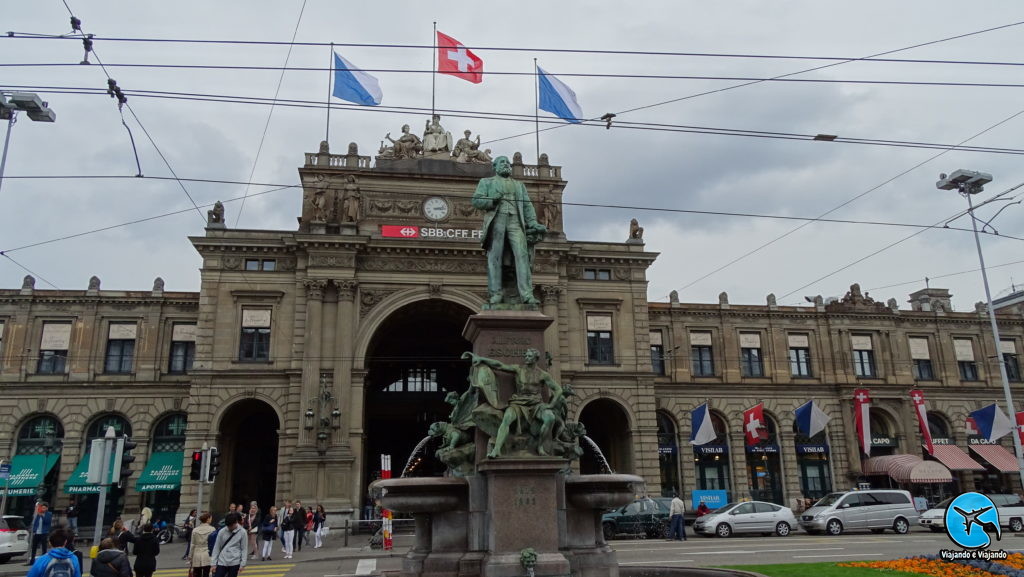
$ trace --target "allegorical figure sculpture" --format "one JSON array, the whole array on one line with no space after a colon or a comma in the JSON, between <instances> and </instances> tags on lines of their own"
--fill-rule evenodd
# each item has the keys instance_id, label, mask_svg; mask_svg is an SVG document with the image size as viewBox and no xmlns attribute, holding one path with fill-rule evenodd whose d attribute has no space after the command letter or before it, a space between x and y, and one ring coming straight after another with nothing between
<instances>
[{"instance_id":1,"label":"allegorical figure sculpture","mask_svg":"<svg viewBox=\"0 0 1024 577\"><path fill-rule=\"evenodd\" d=\"M423 147L419 137L411 133L409 125L407 124L402 127L402 136L397 140L392 139L389 132L384 138L394 146L386 147L382 145L380 153L382 157L388 157L398 159L409 158L413 158L422 153Z\"/></svg>"},{"instance_id":2,"label":"allegorical figure sculpture","mask_svg":"<svg viewBox=\"0 0 1024 577\"><path fill-rule=\"evenodd\" d=\"M452 150L452 137L450 132L445 131L440 122L440 115L434 114L431 119L426 121L423 142L423 149L425 153L447 152Z\"/></svg>"},{"instance_id":3,"label":"allegorical figure sculpture","mask_svg":"<svg viewBox=\"0 0 1024 577\"><path fill-rule=\"evenodd\" d=\"M342 201L341 222L358 222L360 215L361 193L355 176L349 175L344 186L344 197Z\"/></svg>"},{"instance_id":4,"label":"allegorical figure sculpture","mask_svg":"<svg viewBox=\"0 0 1024 577\"><path fill-rule=\"evenodd\" d=\"M220 201L216 201L212 209L208 211L208 223L213 224L224 223L224 206Z\"/></svg>"},{"instance_id":5,"label":"allegorical figure sculpture","mask_svg":"<svg viewBox=\"0 0 1024 577\"><path fill-rule=\"evenodd\" d=\"M318 174L316 177L317 182L312 196L310 200L312 209L312 220L315 222L324 222L329 218L327 193L328 189L328 182L324 175Z\"/></svg>"},{"instance_id":6,"label":"allegorical figure sculpture","mask_svg":"<svg viewBox=\"0 0 1024 577\"><path fill-rule=\"evenodd\" d=\"M515 285L521 304L536 305L540 302L533 296L532 279L532 247L543 238L548 229L537 221L536 212L523 183L511 178L512 168L507 156L500 156L492 162L497 176L481 179L471 201L474 207L485 212L483 227L482 244L487 253L488 286L489 304L493 305L512 302L509 296L503 293L502 274L506 254L511 253L511 265L516 281Z\"/></svg>"},{"instance_id":7,"label":"allegorical figure sculpture","mask_svg":"<svg viewBox=\"0 0 1024 577\"><path fill-rule=\"evenodd\" d=\"M630 222L629 239L632 240L642 240L643 238L644 228L640 226L636 218L632 218Z\"/></svg>"},{"instance_id":8,"label":"allegorical figure sculpture","mask_svg":"<svg viewBox=\"0 0 1024 577\"><path fill-rule=\"evenodd\" d=\"M489 154L490 150L480 150L480 137L478 134L475 140L470 138L471 130L464 130L464 138L458 140L452 152L452 155L458 163L475 163L484 164L493 162Z\"/></svg>"}]
</instances>

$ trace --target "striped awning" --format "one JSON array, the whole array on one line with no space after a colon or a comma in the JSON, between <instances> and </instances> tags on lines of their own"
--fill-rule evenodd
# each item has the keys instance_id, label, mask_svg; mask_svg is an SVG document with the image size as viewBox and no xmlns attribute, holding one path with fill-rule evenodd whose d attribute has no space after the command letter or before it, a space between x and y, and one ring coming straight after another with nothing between
<instances>
[{"instance_id":1,"label":"striped awning","mask_svg":"<svg viewBox=\"0 0 1024 577\"><path fill-rule=\"evenodd\" d=\"M898 482L919 484L934 483L944 483L953 481L950 471L940 463L933 461L925 461L917 456L905 454L896 454L869 458L864 463L864 475L887 475Z\"/></svg>"},{"instance_id":2,"label":"striped awning","mask_svg":"<svg viewBox=\"0 0 1024 577\"><path fill-rule=\"evenodd\" d=\"M933 445L934 451L932 455L934 458L941 462L952 471L984 471L985 467L973 459L959 447L955 445Z\"/></svg>"},{"instance_id":3,"label":"striped awning","mask_svg":"<svg viewBox=\"0 0 1024 577\"><path fill-rule=\"evenodd\" d=\"M1005 473L1013 473L1018 471L1018 466L1016 457L1000 445L970 445L970 449L998 470Z\"/></svg>"}]
</instances>

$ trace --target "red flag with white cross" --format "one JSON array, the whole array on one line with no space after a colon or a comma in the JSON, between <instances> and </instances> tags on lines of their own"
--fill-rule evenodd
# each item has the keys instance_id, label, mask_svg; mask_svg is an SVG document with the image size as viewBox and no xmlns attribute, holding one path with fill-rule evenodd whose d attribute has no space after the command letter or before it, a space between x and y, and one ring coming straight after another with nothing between
<instances>
[{"instance_id":1,"label":"red flag with white cross","mask_svg":"<svg viewBox=\"0 0 1024 577\"><path fill-rule=\"evenodd\" d=\"M864 455L870 456L871 444L870 412L871 402L870 393L868 389L854 389L854 413L856 433Z\"/></svg>"},{"instance_id":2,"label":"red flag with white cross","mask_svg":"<svg viewBox=\"0 0 1024 577\"><path fill-rule=\"evenodd\" d=\"M761 403L744 411L743 418L744 433L746 445L751 446L756 445L767 438L768 434L767 427L763 413L763 403Z\"/></svg>"},{"instance_id":3,"label":"red flag with white cross","mask_svg":"<svg viewBox=\"0 0 1024 577\"><path fill-rule=\"evenodd\" d=\"M458 77L473 83L482 83L483 69L483 61L456 39L437 31L437 72Z\"/></svg>"},{"instance_id":4,"label":"red flag with white cross","mask_svg":"<svg viewBox=\"0 0 1024 577\"><path fill-rule=\"evenodd\" d=\"M1016 412L1016 423L1017 433L1022 445L1024 445L1024 412Z\"/></svg>"},{"instance_id":5,"label":"red flag with white cross","mask_svg":"<svg viewBox=\"0 0 1024 577\"><path fill-rule=\"evenodd\" d=\"M910 390L910 397L912 401L922 435L922 439L929 454L934 454L933 441L928 423L926 406L923 393L920 389Z\"/></svg>"}]
</instances>

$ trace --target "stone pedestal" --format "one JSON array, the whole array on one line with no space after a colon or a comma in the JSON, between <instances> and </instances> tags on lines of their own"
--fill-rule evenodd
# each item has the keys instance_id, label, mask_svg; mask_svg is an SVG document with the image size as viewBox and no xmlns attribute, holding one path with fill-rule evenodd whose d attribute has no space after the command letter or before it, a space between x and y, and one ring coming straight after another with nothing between
<instances>
[{"instance_id":1,"label":"stone pedestal","mask_svg":"<svg viewBox=\"0 0 1024 577\"><path fill-rule=\"evenodd\" d=\"M547 360L544 339L544 332L554 319L537 311L489 310L469 317L462 336L473 344L473 353L507 363L522 364L527 348L534 348L541 352L541 356L537 366L547 369Z\"/></svg>"}]
</instances>

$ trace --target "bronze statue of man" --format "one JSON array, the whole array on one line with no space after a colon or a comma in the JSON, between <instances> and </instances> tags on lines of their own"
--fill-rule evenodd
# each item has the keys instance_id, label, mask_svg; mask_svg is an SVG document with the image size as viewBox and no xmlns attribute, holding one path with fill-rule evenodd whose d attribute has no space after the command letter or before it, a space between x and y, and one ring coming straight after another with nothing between
<instances>
[{"instance_id":1,"label":"bronze statue of man","mask_svg":"<svg viewBox=\"0 0 1024 577\"><path fill-rule=\"evenodd\" d=\"M502 268L506 247L511 250L518 293L522 303L535 305L540 303L533 295L530 246L542 238L547 229L537 221L535 209L528 195L524 184L511 178L512 168L508 158L500 155L492 163L497 176L480 179L472 200L472 206L485 212L483 226L482 245L487 251L489 304L498 304L510 302L502 290Z\"/></svg>"}]
</instances>

